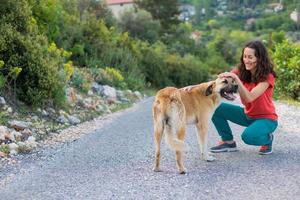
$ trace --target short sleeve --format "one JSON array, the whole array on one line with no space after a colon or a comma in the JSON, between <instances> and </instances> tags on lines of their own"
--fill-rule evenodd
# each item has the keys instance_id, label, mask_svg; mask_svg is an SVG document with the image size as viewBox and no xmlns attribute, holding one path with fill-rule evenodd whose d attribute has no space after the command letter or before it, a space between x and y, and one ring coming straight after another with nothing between
<instances>
[{"instance_id":1,"label":"short sleeve","mask_svg":"<svg viewBox=\"0 0 300 200\"><path fill-rule=\"evenodd\" d=\"M270 73L267 77L267 80L266 80L270 85L271 88L273 88L275 84L275 79L274 75Z\"/></svg>"}]
</instances>

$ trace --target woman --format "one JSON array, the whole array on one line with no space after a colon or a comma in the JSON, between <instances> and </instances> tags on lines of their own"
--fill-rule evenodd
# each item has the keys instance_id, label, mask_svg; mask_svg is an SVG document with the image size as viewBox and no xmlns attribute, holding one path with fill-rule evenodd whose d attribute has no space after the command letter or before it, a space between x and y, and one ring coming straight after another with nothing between
<instances>
[{"instance_id":1,"label":"woman","mask_svg":"<svg viewBox=\"0 0 300 200\"><path fill-rule=\"evenodd\" d=\"M247 43L243 49L238 67L229 72L222 73L218 76L225 77L232 77L238 85L238 90L242 103L244 107L227 103L221 103L213 115L212 120L221 138L221 142L216 146L210 149L211 152L227 152L236 151L236 143L233 139L232 131L229 126L228 121L241 125L246 127L241 136L243 141L247 144L251 145L260 146L259 154L271 154L272 152L273 133L278 125L277 121L278 117L276 113L272 98L276 75L273 69L273 65L268 55L267 49L265 47L260 41L252 41ZM184 88L184 90L189 90L192 86Z\"/></svg>"},{"instance_id":2,"label":"woman","mask_svg":"<svg viewBox=\"0 0 300 200\"><path fill-rule=\"evenodd\" d=\"M273 133L278 125L277 121L278 117L276 113L272 98L276 75L273 69L273 65L268 55L267 49L265 47L260 41L252 41L247 43L242 51L241 62L238 67L230 72L226 72L219 75L220 76L231 77L235 80L239 87L238 91L240 95L244 108L232 104L222 103L216 110L212 118L212 120L222 140L219 145L211 148L211 152L217 152L236 151L236 144L233 138L232 132L228 124L228 121L247 127L241 135L242 139L246 144L260 146L259 153L264 155L273 153L272 152Z\"/></svg>"}]
</instances>

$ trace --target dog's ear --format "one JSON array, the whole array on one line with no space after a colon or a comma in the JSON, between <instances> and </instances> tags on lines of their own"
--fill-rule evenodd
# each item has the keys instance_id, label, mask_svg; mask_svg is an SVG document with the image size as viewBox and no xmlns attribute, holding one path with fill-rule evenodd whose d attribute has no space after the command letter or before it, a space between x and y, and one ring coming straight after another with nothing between
<instances>
[{"instance_id":1,"label":"dog's ear","mask_svg":"<svg viewBox=\"0 0 300 200\"><path fill-rule=\"evenodd\" d=\"M212 94L214 85L215 85L215 83L211 83L213 84L210 84L207 88L205 92L205 95L208 96Z\"/></svg>"}]
</instances>

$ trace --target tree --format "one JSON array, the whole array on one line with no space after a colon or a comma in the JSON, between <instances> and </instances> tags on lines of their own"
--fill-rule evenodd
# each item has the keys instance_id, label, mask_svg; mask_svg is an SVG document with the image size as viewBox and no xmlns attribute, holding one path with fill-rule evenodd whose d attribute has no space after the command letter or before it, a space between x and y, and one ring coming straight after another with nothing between
<instances>
[{"instance_id":1,"label":"tree","mask_svg":"<svg viewBox=\"0 0 300 200\"><path fill-rule=\"evenodd\" d=\"M153 19L150 13L144 10L140 9L136 12L132 11L134 10L129 10L124 12L121 17L122 19L119 23L119 27L121 28L123 32L129 32L130 36L138 38L142 40L146 40L151 43L153 43L158 40L160 28L161 28L160 24L158 20L153 20Z\"/></svg>"},{"instance_id":2,"label":"tree","mask_svg":"<svg viewBox=\"0 0 300 200\"><path fill-rule=\"evenodd\" d=\"M138 6L138 7L147 11L150 12L154 19L160 21L163 29L168 30L169 30L172 25L176 25L180 23L177 17L179 14L179 6L177 0L163 0L165 1L157 0L135 0L135 2Z\"/></svg>"}]
</instances>

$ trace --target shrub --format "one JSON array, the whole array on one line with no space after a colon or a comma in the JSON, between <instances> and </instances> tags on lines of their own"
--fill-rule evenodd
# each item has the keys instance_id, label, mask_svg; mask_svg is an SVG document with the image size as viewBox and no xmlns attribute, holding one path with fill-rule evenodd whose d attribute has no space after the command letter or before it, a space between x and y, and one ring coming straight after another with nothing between
<instances>
[{"instance_id":1,"label":"shrub","mask_svg":"<svg viewBox=\"0 0 300 200\"><path fill-rule=\"evenodd\" d=\"M153 19L150 13L144 10L140 9L135 12L132 8L132 10L128 10L124 12L121 16L122 20L118 24L122 31L125 32L129 32L129 34L133 37L140 38L138 39L146 40L151 43L155 42L159 37L160 24L158 20L153 20Z\"/></svg>"},{"instance_id":2,"label":"shrub","mask_svg":"<svg viewBox=\"0 0 300 200\"><path fill-rule=\"evenodd\" d=\"M141 66L142 71L145 76L145 80L147 84L148 85L154 87L160 87L158 88L164 87L171 84L171 82L168 76L168 70L164 61L164 58L167 54L166 46L165 46L161 43L157 43L153 45L141 48L141 52L143 56L142 56L140 60Z\"/></svg>"},{"instance_id":3,"label":"shrub","mask_svg":"<svg viewBox=\"0 0 300 200\"><path fill-rule=\"evenodd\" d=\"M72 85L76 88L85 93L87 93L91 86L93 79L91 72L88 70L81 68L77 68L74 70L74 74L72 76L71 81L71 85Z\"/></svg>"},{"instance_id":4,"label":"shrub","mask_svg":"<svg viewBox=\"0 0 300 200\"><path fill-rule=\"evenodd\" d=\"M0 145L0 151L6 154L9 154L10 152L9 145L5 144L1 144L3 145Z\"/></svg>"},{"instance_id":5,"label":"shrub","mask_svg":"<svg viewBox=\"0 0 300 200\"><path fill-rule=\"evenodd\" d=\"M136 90L142 89L144 86L144 76L141 70L138 65L138 59L137 57L132 50L128 48L121 45L121 47L117 48L116 47L110 51L103 52L103 54L101 57L103 62L105 66L111 66L111 67L119 70L122 74L127 85L129 89Z\"/></svg>"},{"instance_id":6,"label":"shrub","mask_svg":"<svg viewBox=\"0 0 300 200\"><path fill-rule=\"evenodd\" d=\"M98 72L98 74L96 78L96 81L100 83L105 85L106 84L111 86L116 87L120 89L126 89L127 87L126 83L124 82L124 78L119 70L110 67L106 67L105 69L100 68Z\"/></svg>"},{"instance_id":7,"label":"shrub","mask_svg":"<svg viewBox=\"0 0 300 200\"><path fill-rule=\"evenodd\" d=\"M273 54L273 59L276 66L275 70L278 76L276 84L276 93L281 95L290 97L296 100L300 100L300 81L299 83L300 77L300 47L286 40L282 42L275 45L275 50Z\"/></svg>"},{"instance_id":8,"label":"shrub","mask_svg":"<svg viewBox=\"0 0 300 200\"><path fill-rule=\"evenodd\" d=\"M64 89L67 83L67 75L64 70L63 66L65 59L64 51L56 48L53 44L49 45L46 37L39 34L35 19L33 18L27 1L23 0L7 0L6 5L0 7L1 16L0 17L0 60L4 61L4 66L7 70L2 72L2 75L8 78L8 82L13 79L7 75L15 70L15 66L22 69L15 82L16 86L14 90L17 94L19 99L31 105L42 105L48 102L51 102L56 105L63 105Z\"/></svg>"},{"instance_id":9,"label":"shrub","mask_svg":"<svg viewBox=\"0 0 300 200\"><path fill-rule=\"evenodd\" d=\"M183 57L183 58L175 54L166 57L165 61L168 71L168 76L174 85L180 87L207 81L209 78L208 70L207 70L206 66L194 57L190 55Z\"/></svg>"}]
</instances>

